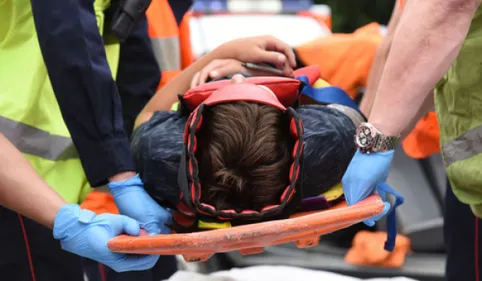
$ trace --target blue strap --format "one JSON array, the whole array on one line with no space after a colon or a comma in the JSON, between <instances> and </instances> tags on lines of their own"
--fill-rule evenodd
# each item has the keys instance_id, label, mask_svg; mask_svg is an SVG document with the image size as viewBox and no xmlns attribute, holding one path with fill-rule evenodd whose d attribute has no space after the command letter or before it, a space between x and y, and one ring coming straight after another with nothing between
<instances>
[{"instance_id":1,"label":"blue strap","mask_svg":"<svg viewBox=\"0 0 482 281\"><path fill-rule=\"evenodd\" d=\"M391 209L387 215L387 239L385 243L384 250L391 252L394 250L395 246L397 231L396 215L396 211L397 207L398 207L404 203L404 197L393 189L387 183L382 183L377 186L377 190L384 192L388 194L391 194L395 196L395 202Z\"/></svg>"},{"instance_id":2,"label":"blue strap","mask_svg":"<svg viewBox=\"0 0 482 281\"><path fill-rule=\"evenodd\" d=\"M307 76L300 76L296 78L296 79L304 83L302 90L301 88L301 93L306 96L307 96L316 101L327 104L338 104L346 106L356 110L363 115L354 101L347 95L345 91L340 88L332 86L323 88L315 88L310 85Z\"/></svg>"}]
</instances>

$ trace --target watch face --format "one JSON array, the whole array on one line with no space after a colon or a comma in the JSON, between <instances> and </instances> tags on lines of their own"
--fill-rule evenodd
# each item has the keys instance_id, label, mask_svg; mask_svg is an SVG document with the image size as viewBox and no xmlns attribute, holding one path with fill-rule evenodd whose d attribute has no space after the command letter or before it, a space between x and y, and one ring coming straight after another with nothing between
<instances>
[{"instance_id":1,"label":"watch face","mask_svg":"<svg viewBox=\"0 0 482 281\"><path fill-rule=\"evenodd\" d=\"M361 149L368 149L372 147L373 145L374 140L376 132L366 125L360 125L357 129L356 133L356 137L355 139L357 146Z\"/></svg>"}]
</instances>

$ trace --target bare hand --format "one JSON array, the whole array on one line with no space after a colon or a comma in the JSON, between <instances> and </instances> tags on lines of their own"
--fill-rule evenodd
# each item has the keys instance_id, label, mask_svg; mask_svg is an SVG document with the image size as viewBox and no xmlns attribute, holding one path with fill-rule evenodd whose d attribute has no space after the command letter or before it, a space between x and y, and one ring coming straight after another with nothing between
<instances>
[{"instance_id":1,"label":"bare hand","mask_svg":"<svg viewBox=\"0 0 482 281\"><path fill-rule=\"evenodd\" d=\"M231 58L242 62L263 63L269 63L276 66L278 69L283 70L286 76L292 76L292 72L296 65L295 55L291 47L286 43L272 36L258 36L254 37L242 38L230 41L218 47L216 51L221 52L224 58Z\"/></svg>"},{"instance_id":2,"label":"bare hand","mask_svg":"<svg viewBox=\"0 0 482 281\"><path fill-rule=\"evenodd\" d=\"M231 75L242 72L250 74L253 76L275 76L275 74L268 72L249 69L245 68L240 61L233 59L217 59L212 61L200 71L195 74L191 82L191 88L201 85L205 83L210 79L215 79Z\"/></svg>"}]
</instances>

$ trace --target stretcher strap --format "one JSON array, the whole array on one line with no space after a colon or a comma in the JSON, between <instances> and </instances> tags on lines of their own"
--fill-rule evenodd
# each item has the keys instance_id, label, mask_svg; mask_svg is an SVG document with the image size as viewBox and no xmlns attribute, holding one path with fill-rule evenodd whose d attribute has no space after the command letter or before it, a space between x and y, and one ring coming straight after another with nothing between
<instances>
[{"instance_id":1,"label":"stretcher strap","mask_svg":"<svg viewBox=\"0 0 482 281\"><path fill-rule=\"evenodd\" d=\"M300 76L295 79L300 80L304 84L301 90L301 93L306 96L307 96L316 101L327 104L338 104L346 106L351 108L355 110L361 114L367 120L356 104L342 89L334 86L321 88L315 88L309 84L308 76Z\"/></svg>"},{"instance_id":2,"label":"stretcher strap","mask_svg":"<svg viewBox=\"0 0 482 281\"><path fill-rule=\"evenodd\" d=\"M403 204L404 200L404 197L393 189L386 183L382 183L377 186L377 190L385 193L395 195L395 202L393 206L387 215L387 240L385 243L384 249L387 251L392 252L395 247L396 238L397 234L396 211L397 207Z\"/></svg>"}]
</instances>

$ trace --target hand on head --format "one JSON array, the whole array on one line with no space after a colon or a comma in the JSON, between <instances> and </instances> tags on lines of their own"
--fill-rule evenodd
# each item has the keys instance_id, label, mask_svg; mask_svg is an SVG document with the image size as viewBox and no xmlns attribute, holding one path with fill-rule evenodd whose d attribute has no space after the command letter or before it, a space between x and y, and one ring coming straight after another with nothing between
<instances>
[{"instance_id":1,"label":"hand on head","mask_svg":"<svg viewBox=\"0 0 482 281\"><path fill-rule=\"evenodd\" d=\"M278 68L284 70L286 76L292 75L292 71L296 66L296 61L294 53L290 46L286 43L272 36L258 36L256 37L244 38L236 39L224 44L221 48L231 49L235 59L243 62L264 63L268 63L274 65Z\"/></svg>"},{"instance_id":2,"label":"hand on head","mask_svg":"<svg viewBox=\"0 0 482 281\"><path fill-rule=\"evenodd\" d=\"M216 51L221 52L226 59L222 59L214 60L195 75L192 80L191 84L191 88L204 84L210 79L214 79L242 72L250 74L254 76L271 76L276 75L270 72L259 71L245 68L242 64L243 62L260 63L268 63L283 71L285 76L291 77L294 69L296 66L296 61L294 53L290 46L275 37L269 36L259 36L255 37L236 39L228 42L220 46Z\"/></svg>"}]
</instances>

